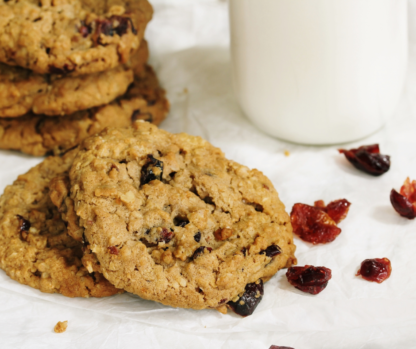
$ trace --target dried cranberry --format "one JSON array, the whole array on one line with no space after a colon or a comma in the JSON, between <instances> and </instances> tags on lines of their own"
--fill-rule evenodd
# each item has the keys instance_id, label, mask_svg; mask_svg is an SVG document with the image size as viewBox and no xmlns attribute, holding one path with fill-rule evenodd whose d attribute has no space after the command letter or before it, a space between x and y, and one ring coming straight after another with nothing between
<instances>
[{"instance_id":1,"label":"dried cranberry","mask_svg":"<svg viewBox=\"0 0 416 349\"><path fill-rule=\"evenodd\" d=\"M263 281L261 280L257 283L251 283L246 285L244 294L235 302L231 301L227 303L230 308L237 314L244 317L251 315L254 311L262 299L262 297L264 294Z\"/></svg>"},{"instance_id":2,"label":"dried cranberry","mask_svg":"<svg viewBox=\"0 0 416 349\"><path fill-rule=\"evenodd\" d=\"M358 169L367 173L375 176L379 176L383 174L389 170L390 166L390 156L380 154L379 147L378 143L373 145L363 146L356 149L345 150L343 149L339 149L340 153L345 155L348 161L352 164Z\"/></svg>"},{"instance_id":3,"label":"dried cranberry","mask_svg":"<svg viewBox=\"0 0 416 349\"><path fill-rule=\"evenodd\" d=\"M197 232L194 236L194 240L199 243L201 239L201 232Z\"/></svg>"},{"instance_id":4,"label":"dried cranberry","mask_svg":"<svg viewBox=\"0 0 416 349\"><path fill-rule=\"evenodd\" d=\"M291 221L294 233L298 235L303 240L315 244L332 242L341 233L341 229L337 227L335 221L325 212L321 209L304 204L298 203L293 206L291 213Z\"/></svg>"},{"instance_id":5,"label":"dried cranberry","mask_svg":"<svg viewBox=\"0 0 416 349\"><path fill-rule=\"evenodd\" d=\"M19 228L20 232L23 231L29 231L30 227L31 227L31 223L27 220L22 217L23 216L18 215L17 216L19 220L20 226Z\"/></svg>"},{"instance_id":6,"label":"dried cranberry","mask_svg":"<svg viewBox=\"0 0 416 349\"><path fill-rule=\"evenodd\" d=\"M203 246L202 246L198 248L197 248L193 254L191 258L194 260L203 254L205 249L207 249L210 253L212 250L212 248Z\"/></svg>"},{"instance_id":7,"label":"dried cranberry","mask_svg":"<svg viewBox=\"0 0 416 349\"><path fill-rule=\"evenodd\" d=\"M109 19L112 21L114 27L114 31L115 31L117 35L121 36L127 33L128 29L131 28L133 34L137 35L137 31L135 28L131 18L130 17L126 17L114 15ZM116 21L117 22L118 22L117 26L114 26Z\"/></svg>"},{"instance_id":8,"label":"dried cranberry","mask_svg":"<svg viewBox=\"0 0 416 349\"><path fill-rule=\"evenodd\" d=\"M79 32L83 38L87 38L86 37L91 34L91 26L86 25L85 21L81 21L81 26L79 28Z\"/></svg>"},{"instance_id":9,"label":"dried cranberry","mask_svg":"<svg viewBox=\"0 0 416 349\"><path fill-rule=\"evenodd\" d=\"M148 155L147 158L147 162L143 167L141 173L141 184L143 185L148 183L154 180L162 180L163 172L163 162L154 158L152 155Z\"/></svg>"},{"instance_id":10,"label":"dried cranberry","mask_svg":"<svg viewBox=\"0 0 416 349\"><path fill-rule=\"evenodd\" d=\"M341 200L337 200L330 202L326 207L323 200L315 201L314 206L322 210L328 214L335 222L337 224L338 224L344 219L345 219L348 213L351 203L349 202L345 199L339 199Z\"/></svg>"},{"instance_id":11,"label":"dried cranberry","mask_svg":"<svg viewBox=\"0 0 416 349\"><path fill-rule=\"evenodd\" d=\"M365 280L373 282L381 283L390 277L392 269L390 260L386 258L380 259L376 258L374 259L367 259L362 262L361 266L356 275L357 276L362 276Z\"/></svg>"},{"instance_id":12,"label":"dried cranberry","mask_svg":"<svg viewBox=\"0 0 416 349\"><path fill-rule=\"evenodd\" d=\"M280 254L281 254L281 250L279 246L275 245L272 245L266 248L266 249L261 251L260 254L266 254L267 257L274 257Z\"/></svg>"},{"instance_id":13,"label":"dried cranberry","mask_svg":"<svg viewBox=\"0 0 416 349\"><path fill-rule=\"evenodd\" d=\"M170 242L174 235L174 233L173 232L168 230L167 228L163 228L161 234L160 234L161 236L159 240L159 242L163 242L168 243Z\"/></svg>"},{"instance_id":14,"label":"dried cranberry","mask_svg":"<svg viewBox=\"0 0 416 349\"><path fill-rule=\"evenodd\" d=\"M109 248L108 246L109 253L113 255L118 255L119 253L119 251L117 247L115 246L110 246Z\"/></svg>"},{"instance_id":15,"label":"dried cranberry","mask_svg":"<svg viewBox=\"0 0 416 349\"><path fill-rule=\"evenodd\" d=\"M399 194L396 190L392 189L390 196L390 200L394 209L402 216L413 220L416 216L416 182L414 179L411 183L409 178L407 178L402 186Z\"/></svg>"},{"instance_id":16,"label":"dried cranberry","mask_svg":"<svg viewBox=\"0 0 416 349\"><path fill-rule=\"evenodd\" d=\"M289 283L301 291L309 293L313 295L318 294L325 289L328 283L332 276L331 270L327 268L323 267L316 267L308 265L303 267L299 266L295 267L290 267L287 272L286 275Z\"/></svg>"},{"instance_id":17,"label":"dried cranberry","mask_svg":"<svg viewBox=\"0 0 416 349\"><path fill-rule=\"evenodd\" d=\"M292 349L294 348L283 346L277 346L273 345L268 349Z\"/></svg>"},{"instance_id":18,"label":"dried cranberry","mask_svg":"<svg viewBox=\"0 0 416 349\"><path fill-rule=\"evenodd\" d=\"M17 218L18 216L20 226L19 227L19 231L20 239L23 241L27 241L28 235L29 230L31 226L31 223L27 220L22 217L23 216L17 215Z\"/></svg>"}]
</instances>

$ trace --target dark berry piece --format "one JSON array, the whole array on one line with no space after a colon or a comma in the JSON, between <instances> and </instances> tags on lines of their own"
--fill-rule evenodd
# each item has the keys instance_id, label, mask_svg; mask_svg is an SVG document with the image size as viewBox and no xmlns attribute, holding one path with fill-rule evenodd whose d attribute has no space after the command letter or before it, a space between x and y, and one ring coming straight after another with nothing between
<instances>
[{"instance_id":1,"label":"dark berry piece","mask_svg":"<svg viewBox=\"0 0 416 349\"><path fill-rule=\"evenodd\" d=\"M86 25L84 21L81 21L81 25L79 29L79 32L83 38L85 38L89 35L91 34L91 27L87 25Z\"/></svg>"},{"instance_id":2,"label":"dark berry piece","mask_svg":"<svg viewBox=\"0 0 416 349\"><path fill-rule=\"evenodd\" d=\"M264 294L263 281L260 279L258 283L252 283L246 285L244 294L235 302L231 301L227 303L230 308L237 314L244 317L251 315L254 311L262 299Z\"/></svg>"},{"instance_id":3,"label":"dark berry piece","mask_svg":"<svg viewBox=\"0 0 416 349\"><path fill-rule=\"evenodd\" d=\"M328 283L332 276L331 270L327 268L323 267L316 267L308 265L302 267L298 266L289 268L286 274L287 279L289 283L298 289L304 292L314 295L318 294L325 289Z\"/></svg>"},{"instance_id":4,"label":"dark berry piece","mask_svg":"<svg viewBox=\"0 0 416 349\"><path fill-rule=\"evenodd\" d=\"M304 204L298 203L293 206L290 216L293 229L293 232L303 240L315 244L332 242L341 233L341 229L337 227L335 221L325 212L322 209Z\"/></svg>"},{"instance_id":5,"label":"dark berry piece","mask_svg":"<svg viewBox=\"0 0 416 349\"><path fill-rule=\"evenodd\" d=\"M184 227L188 224L189 224L189 220L185 217L186 218L180 217L179 216L174 218L174 224L175 226Z\"/></svg>"},{"instance_id":6,"label":"dark berry piece","mask_svg":"<svg viewBox=\"0 0 416 349\"><path fill-rule=\"evenodd\" d=\"M374 259L367 259L362 262L361 266L356 275L357 276L362 276L365 280L373 282L381 283L390 277L392 269L390 260L386 258L379 259L378 257Z\"/></svg>"},{"instance_id":7,"label":"dark berry piece","mask_svg":"<svg viewBox=\"0 0 416 349\"><path fill-rule=\"evenodd\" d=\"M174 235L174 233L166 228L163 228L160 234L161 238L160 236L159 242L163 242L168 243L170 242Z\"/></svg>"},{"instance_id":8,"label":"dark berry piece","mask_svg":"<svg viewBox=\"0 0 416 349\"><path fill-rule=\"evenodd\" d=\"M21 240L23 241L27 241L28 235L29 230L31 226L31 223L27 220L22 217L23 216L18 215L17 216L19 220L19 235Z\"/></svg>"},{"instance_id":9,"label":"dark berry piece","mask_svg":"<svg viewBox=\"0 0 416 349\"><path fill-rule=\"evenodd\" d=\"M212 248L203 246L202 246L198 248L197 248L194 253L192 257L192 260L194 260L203 254L205 249L207 249L210 253L212 250Z\"/></svg>"},{"instance_id":10,"label":"dark berry piece","mask_svg":"<svg viewBox=\"0 0 416 349\"><path fill-rule=\"evenodd\" d=\"M141 173L141 185L147 184L148 183L154 180L162 180L163 172L163 162L154 158L152 155L148 155L146 164L143 167Z\"/></svg>"},{"instance_id":11,"label":"dark berry piece","mask_svg":"<svg viewBox=\"0 0 416 349\"><path fill-rule=\"evenodd\" d=\"M121 36L127 33L128 29L131 28L133 34L137 35L137 31L134 26L131 18L130 17L126 17L114 15L109 19L112 21L114 29L117 35Z\"/></svg>"},{"instance_id":12,"label":"dark berry piece","mask_svg":"<svg viewBox=\"0 0 416 349\"><path fill-rule=\"evenodd\" d=\"M344 219L345 219L348 213L351 203L349 202L345 199L339 199L341 200L337 200L330 202L326 207L323 200L315 201L314 206L322 210L328 214L335 222L337 224L338 224Z\"/></svg>"},{"instance_id":13,"label":"dark berry piece","mask_svg":"<svg viewBox=\"0 0 416 349\"><path fill-rule=\"evenodd\" d=\"M201 239L201 232L197 232L194 236L194 240L199 243Z\"/></svg>"},{"instance_id":14,"label":"dark berry piece","mask_svg":"<svg viewBox=\"0 0 416 349\"><path fill-rule=\"evenodd\" d=\"M416 216L416 181L414 180L411 182L409 178L407 178L402 186L399 194L396 190L392 189L390 196L390 200L393 207L400 215L409 219L414 219Z\"/></svg>"},{"instance_id":15,"label":"dark berry piece","mask_svg":"<svg viewBox=\"0 0 416 349\"><path fill-rule=\"evenodd\" d=\"M386 155L380 154L379 145L375 143L374 145L364 146L354 149L349 150L339 149L340 153L345 155L347 159L353 166L362 171L374 176L379 176L383 174L389 170L390 166L390 156Z\"/></svg>"},{"instance_id":16,"label":"dark berry piece","mask_svg":"<svg viewBox=\"0 0 416 349\"><path fill-rule=\"evenodd\" d=\"M279 246L275 245L272 245L266 248L266 249L261 251L260 254L266 254L267 257L271 257L272 258L280 254L281 254L281 250Z\"/></svg>"},{"instance_id":17,"label":"dark berry piece","mask_svg":"<svg viewBox=\"0 0 416 349\"><path fill-rule=\"evenodd\" d=\"M20 225L19 230L22 231L29 231L30 227L31 227L31 223L27 220L22 217L23 216L18 215L17 216L19 220Z\"/></svg>"},{"instance_id":18,"label":"dark berry piece","mask_svg":"<svg viewBox=\"0 0 416 349\"><path fill-rule=\"evenodd\" d=\"M115 246L110 246L112 247L108 247L109 253L113 255L118 255L119 253L119 251L117 247Z\"/></svg>"}]
</instances>

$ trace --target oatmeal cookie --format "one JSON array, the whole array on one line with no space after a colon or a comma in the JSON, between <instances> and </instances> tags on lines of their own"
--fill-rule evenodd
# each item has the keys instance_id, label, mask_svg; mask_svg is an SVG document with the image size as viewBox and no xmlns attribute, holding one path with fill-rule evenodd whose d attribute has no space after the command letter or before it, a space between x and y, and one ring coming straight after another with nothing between
<instances>
[{"instance_id":1,"label":"oatmeal cookie","mask_svg":"<svg viewBox=\"0 0 416 349\"><path fill-rule=\"evenodd\" d=\"M79 222L105 277L117 287L136 294L145 299L157 301L170 306L199 309L210 308L226 311L225 304L238 298L244 291L247 284L269 280L278 270L295 263L293 238L290 220L270 180L257 170L253 170L225 158L223 153L203 139L185 134L171 134L145 122L138 122L128 128L109 128L83 142L70 170L71 197Z\"/></svg>"},{"instance_id":2,"label":"oatmeal cookie","mask_svg":"<svg viewBox=\"0 0 416 349\"><path fill-rule=\"evenodd\" d=\"M73 114L78 111L88 109L110 103L118 97L126 93L127 89L134 79L133 69L140 74L144 69L148 56L147 43L143 40L140 49L134 54L141 56L135 59L137 66L133 67L129 64L119 66L111 70L88 75L74 77L68 76L43 75L34 73L26 69L0 64L0 117L19 117L31 111L35 114L43 114L49 116L57 116Z\"/></svg>"},{"instance_id":3,"label":"oatmeal cookie","mask_svg":"<svg viewBox=\"0 0 416 349\"><path fill-rule=\"evenodd\" d=\"M143 37L145 28L152 16L152 8L147 0L0 0L0 62L29 69L40 74L69 74L78 75L95 73L111 69L121 64L127 63L133 51L138 48Z\"/></svg>"},{"instance_id":4,"label":"oatmeal cookie","mask_svg":"<svg viewBox=\"0 0 416 349\"><path fill-rule=\"evenodd\" d=\"M50 151L57 155L79 144L83 139L100 131L109 126L116 127L122 127L129 126L134 121L143 119L158 125L166 116L169 109L169 104L165 96L164 90L160 88L155 74L150 66L146 66L144 72L136 76L133 85L128 89L127 93L110 104L100 107L78 112L68 116L57 118L53 118L42 115L34 115L30 114L19 118L8 118L0 119L0 149L20 150L25 153L41 157Z\"/></svg>"},{"instance_id":5,"label":"oatmeal cookie","mask_svg":"<svg viewBox=\"0 0 416 349\"><path fill-rule=\"evenodd\" d=\"M60 213L53 203L49 195L49 187L51 179L68 170L77 151L76 148L61 157L50 157L17 179L13 184L7 187L0 199L0 267L13 279L21 283L48 293L60 293L69 297L103 297L123 292L112 285L100 274L96 272L90 273L82 266L83 245L68 235L65 223L60 217Z\"/></svg>"}]
</instances>

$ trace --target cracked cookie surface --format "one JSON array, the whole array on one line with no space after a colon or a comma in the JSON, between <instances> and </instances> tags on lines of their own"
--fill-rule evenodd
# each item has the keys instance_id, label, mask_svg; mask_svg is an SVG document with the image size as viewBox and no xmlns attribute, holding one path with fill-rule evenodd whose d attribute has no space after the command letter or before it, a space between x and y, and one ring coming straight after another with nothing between
<instances>
[{"instance_id":1,"label":"cracked cookie surface","mask_svg":"<svg viewBox=\"0 0 416 349\"><path fill-rule=\"evenodd\" d=\"M60 217L60 213L49 196L49 187L51 179L68 170L77 150L73 150L61 157L49 157L25 174L20 176L13 184L8 186L0 198L0 267L14 280L47 293L60 293L68 297L103 297L123 292L112 285L98 272L89 273L82 265L83 245L69 236L64 222Z\"/></svg>"},{"instance_id":2,"label":"cracked cookie surface","mask_svg":"<svg viewBox=\"0 0 416 349\"><path fill-rule=\"evenodd\" d=\"M235 162L226 159L221 151L202 139L185 134L171 134L145 122L136 122L133 127L120 129L109 128L99 134L84 141L70 171L71 195L79 222L105 277L117 287L136 294L146 299L157 301L170 306L199 309L214 308L226 313L225 304L239 296L244 290L246 285L260 280L267 281L280 269L295 264L293 237L290 220L270 180L257 170L251 170Z\"/></svg>"},{"instance_id":3,"label":"cracked cookie surface","mask_svg":"<svg viewBox=\"0 0 416 349\"><path fill-rule=\"evenodd\" d=\"M0 64L0 117L18 117L31 112L35 114L43 114L49 116L59 116L72 114L78 111L88 109L110 103L115 99L125 93L134 79L133 67L129 64L119 66L111 70L88 75L74 77L68 76L43 75L34 73L26 69ZM133 55L140 55L136 60L140 63L134 68L138 71L143 71L148 55L147 43L143 40L139 50Z\"/></svg>"},{"instance_id":4,"label":"cracked cookie surface","mask_svg":"<svg viewBox=\"0 0 416 349\"><path fill-rule=\"evenodd\" d=\"M108 70L122 64L127 63L132 52L138 48L143 37L145 28L152 16L152 8L147 0L0 0L0 62L29 69L40 74L66 74L70 73L74 75L87 74Z\"/></svg>"},{"instance_id":5,"label":"cracked cookie surface","mask_svg":"<svg viewBox=\"0 0 416 349\"><path fill-rule=\"evenodd\" d=\"M143 72L135 70L135 80L124 95L107 105L82 111L60 118L52 118L47 116L29 114L23 117L0 119L0 149L19 150L30 155L41 156L51 152L57 155L77 145L84 139L108 127L123 127L131 125L135 120L146 120L158 125L166 116L169 110L169 104L165 96L165 91L160 87L156 76L152 68L146 64Z\"/></svg>"}]
</instances>

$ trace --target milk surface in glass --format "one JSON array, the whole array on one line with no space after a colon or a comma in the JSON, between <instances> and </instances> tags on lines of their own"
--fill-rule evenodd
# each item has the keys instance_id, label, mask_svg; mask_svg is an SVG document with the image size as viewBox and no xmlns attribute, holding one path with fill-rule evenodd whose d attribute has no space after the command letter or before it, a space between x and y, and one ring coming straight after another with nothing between
<instances>
[{"instance_id":1,"label":"milk surface in glass","mask_svg":"<svg viewBox=\"0 0 416 349\"><path fill-rule=\"evenodd\" d=\"M402 91L407 67L407 0L230 0L231 43L235 91L243 111L260 129L274 136L297 143L314 144L330 144L351 141L364 137L378 130L394 112Z\"/></svg>"}]
</instances>

